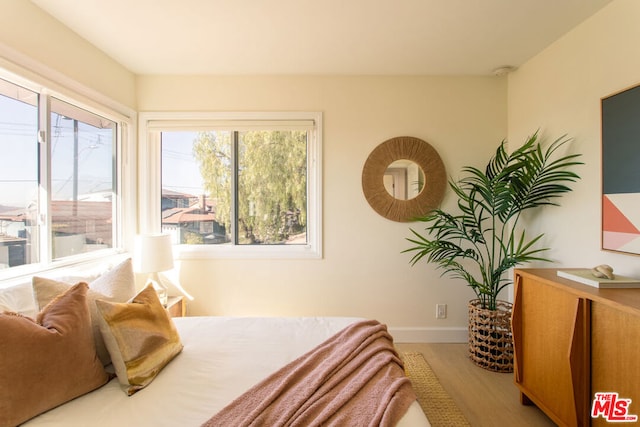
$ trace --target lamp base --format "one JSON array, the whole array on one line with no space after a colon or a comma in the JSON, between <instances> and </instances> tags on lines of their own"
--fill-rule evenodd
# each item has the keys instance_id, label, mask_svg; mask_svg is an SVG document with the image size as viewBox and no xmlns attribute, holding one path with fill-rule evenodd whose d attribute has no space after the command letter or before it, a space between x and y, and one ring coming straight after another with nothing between
<instances>
[{"instance_id":1,"label":"lamp base","mask_svg":"<svg viewBox=\"0 0 640 427\"><path fill-rule=\"evenodd\" d=\"M151 274L150 275L147 281L147 286L150 282L154 288L163 307L167 307L168 301L168 287L162 283L160 278L157 273Z\"/></svg>"}]
</instances>

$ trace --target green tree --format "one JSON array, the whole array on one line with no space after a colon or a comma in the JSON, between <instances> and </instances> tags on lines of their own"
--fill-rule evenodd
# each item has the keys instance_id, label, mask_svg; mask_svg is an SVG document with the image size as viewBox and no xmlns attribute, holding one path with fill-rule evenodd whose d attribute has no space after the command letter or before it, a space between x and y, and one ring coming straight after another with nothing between
<instances>
[{"instance_id":1,"label":"green tree","mask_svg":"<svg viewBox=\"0 0 640 427\"><path fill-rule=\"evenodd\" d=\"M225 226L226 230L230 230L231 196L231 184L233 175L231 170L232 160L232 154L231 133L227 131L212 131L210 132L200 132L193 144L193 155L197 162L204 184L204 191L211 199L215 205L215 209L216 221L220 224Z\"/></svg>"},{"instance_id":2,"label":"green tree","mask_svg":"<svg viewBox=\"0 0 640 427\"><path fill-rule=\"evenodd\" d=\"M205 189L216 205L216 220L230 230L231 222L231 185L233 177L232 158L234 140L237 140L238 166L238 218L239 242L245 244L277 244L285 242L290 236L306 231L306 153L307 133L303 131L249 131L236 133L230 132L201 132L194 144L194 156L197 160L205 185Z\"/></svg>"}]
</instances>

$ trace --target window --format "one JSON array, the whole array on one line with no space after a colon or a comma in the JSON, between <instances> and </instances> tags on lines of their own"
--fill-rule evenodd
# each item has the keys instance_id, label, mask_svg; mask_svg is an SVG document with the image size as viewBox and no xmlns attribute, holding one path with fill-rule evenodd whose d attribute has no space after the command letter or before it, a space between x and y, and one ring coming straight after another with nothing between
<instances>
[{"instance_id":1,"label":"window","mask_svg":"<svg viewBox=\"0 0 640 427\"><path fill-rule=\"evenodd\" d=\"M0 268L14 267L39 261L37 226L38 174L38 94L0 79L0 154L0 226Z\"/></svg>"},{"instance_id":2,"label":"window","mask_svg":"<svg viewBox=\"0 0 640 427\"><path fill-rule=\"evenodd\" d=\"M59 261L71 260L107 249L119 247L117 192L117 150L121 126L113 119L81 107L39 88L30 88L0 78L0 188L0 269L39 265L44 266Z\"/></svg>"},{"instance_id":3,"label":"window","mask_svg":"<svg viewBox=\"0 0 640 427\"><path fill-rule=\"evenodd\" d=\"M213 256L320 257L320 170L319 166L321 117L319 113L241 114L201 114L194 118L189 116L174 117L171 113L141 113L141 126L146 134L147 161L140 159L142 163L160 163L159 174L155 196L149 196L149 217L158 218L148 223L150 230L172 234L174 244L178 245L182 256Z\"/></svg>"}]
</instances>

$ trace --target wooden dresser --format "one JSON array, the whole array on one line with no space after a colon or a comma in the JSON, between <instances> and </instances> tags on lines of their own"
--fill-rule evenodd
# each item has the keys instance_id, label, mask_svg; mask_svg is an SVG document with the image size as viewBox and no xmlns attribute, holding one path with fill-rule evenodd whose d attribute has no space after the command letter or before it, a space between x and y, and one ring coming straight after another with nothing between
<instances>
[{"instance_id":1,"label":"wooden dresser","mask_svg":"<svg viewBox=\"0 0 640 427\"><path fill-rule=\"evenodd\" d=\"M515 290L512 322L515 353L515 381L520 391L522 404L535 404L560 426L598 426L609 424L603 416L591 419L592 400L596 392L617 392L620 399L632 399L628 406L628 414L640 415L640 289L600 289L558 277L556 269L516 269L514 273Z\"/></svg>"}]
</instances>

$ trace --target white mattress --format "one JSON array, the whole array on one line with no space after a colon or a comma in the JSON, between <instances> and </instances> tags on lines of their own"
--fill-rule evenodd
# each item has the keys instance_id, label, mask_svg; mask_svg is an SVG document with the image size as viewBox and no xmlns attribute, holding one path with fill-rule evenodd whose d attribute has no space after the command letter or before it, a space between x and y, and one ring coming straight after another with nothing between
<instances>
[{"instance_id":1,"label":"white mattress","mask_svg":"<svg viewBox=\"0 0 640 427\"><path fill-rule=\"evenodd\" d=\"M313 348L349 324L361 319L353 318L283 318L221 317L187 317L174 319L184 346L182 353L169 363L159 375L148 387L129 397L121 389L116 378L99 389L47 412L27 422L24 426L104 427L121 426L186 427L199 426L238 396L271 373ZM430 425L418 404L414 402L399 425L403 427Z\"/></svg>"}]
</instances>

